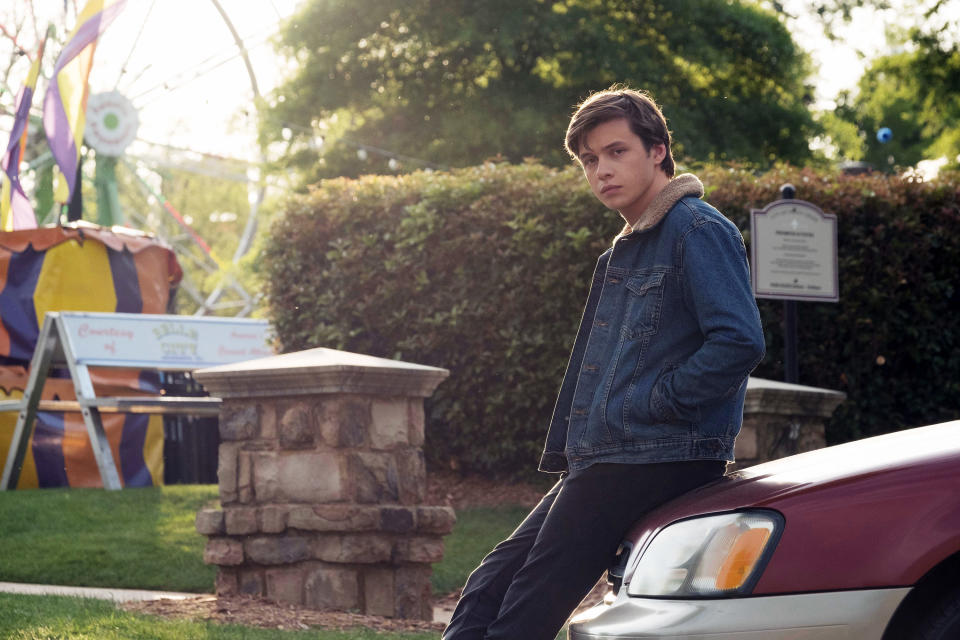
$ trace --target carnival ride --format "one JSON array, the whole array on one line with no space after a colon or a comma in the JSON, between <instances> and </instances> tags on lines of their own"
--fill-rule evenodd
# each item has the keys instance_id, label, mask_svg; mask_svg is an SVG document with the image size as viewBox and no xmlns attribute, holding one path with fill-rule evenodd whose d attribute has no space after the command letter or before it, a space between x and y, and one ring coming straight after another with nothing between
<instances>
[{"instance_id":1,"label":"carnival ride","mask_svg":"<svg viewBox=\"0 0 960 640\"><path fill-rule=\"evenodd\" d=\"M0 221L0 400L23 398L31 358L47 311L169 313L178 288L194 315L250 315L257 302L236 276L236 265L252 246L266 187L259 174L260 158L236 159L178 144L152 142L140 137L144 105L162 95L164 100L232 63L243 68L252 91L251 106L262 98L250 54L251 44L264 45L277 26L260 24L252 36L242 36L219 0L209 0L229 41L209 48L185 69L159 80L149 80L150 58L136 55L151 34L151 24L165 24L158 12L174 10L177 0L88 0L82 10L64 1L61 22L77 24L70 34L56 38L57 28L39 30L38 2L21 2L23 21L11 16L16 29L2 23L3 41L13 45L5 90L22 83L24 89L10 111L13 124L2 173L4 204ZM78 413L40 410L19 486L101 486L91 447ZM245 186L249 207L231 259L220 257L191 223L190 211L181 212L166 198L161 174L172 169ZM124 487L163 483L164 426L162 417L119 413L105 418L103 425L119 465ZM159 394L165 383L152 372L132 370L93 371L93 386L103 395ZM38 80L47 80L48 90L59 89L64 105L81 103L80 128L66 137L49 122L46 104L23 108L23 93L37 89ZM61 64L94 20L115 21L113 26L98 24L78 58L89 52L82 84L56 84ZM67 379L49 379L43 389L43 401L72 401L75 391ZM0 413L0 464L5 459L16 414ZM76 172L62 171L57 145L75 142ZM90 69L104 74L111 61L116 81L104 90L90 89ZM25 83L12 72L17 54L29 57L28 49L36 52ZM36 218L33 225L14 218L11 203L19 195ZM95 221L84 209L83 194L95 194ZM20 42L32 23L39 47ZM116 34L108 64L99 65L112 34ZM75 188L62 189L72 177ZM52 199L39 192L48 187Z\"/></svg>"}]
</instances>

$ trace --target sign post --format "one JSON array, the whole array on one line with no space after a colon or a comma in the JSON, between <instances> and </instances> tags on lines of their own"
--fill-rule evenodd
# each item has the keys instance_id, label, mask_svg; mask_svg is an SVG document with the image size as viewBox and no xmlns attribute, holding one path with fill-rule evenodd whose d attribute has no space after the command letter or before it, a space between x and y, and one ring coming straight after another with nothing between
<instances>
[{"instance_id":1,"label":"sign post","mask_svg":"<svg viewBox=\"0 0 960 640\"><path fill-rule=\"evenodd\" d=\"M839 302L837 219L835 215L825 213L810 202L795 199L795 187L786 183L781 189L782 199L771 203L764 208L751 210L751 241L753 290L756 298L779 299L784 300L785 346L785 382L797 383L799 376L797 350L797 301Z\"/></svg>"}]
</instances>

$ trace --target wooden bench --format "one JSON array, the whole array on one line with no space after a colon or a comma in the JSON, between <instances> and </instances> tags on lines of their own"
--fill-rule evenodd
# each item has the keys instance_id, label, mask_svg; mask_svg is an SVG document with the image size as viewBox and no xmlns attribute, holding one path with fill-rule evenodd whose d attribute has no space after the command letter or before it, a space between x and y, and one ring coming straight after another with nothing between
<instances>
[{"instance_id":1,"label":"wooden bench","mask_svg":"<svg viewBox=\"0 0 960 640\"><path fill-rule=\"evenodd\" d=\"M134 396L97 397L90 377L89 366L188 372L201 368L273 355L269 343L267 321L232 318L115 313L47 312L35 349L23 397L17 400L0 401L0 411L19 411L0 485L0 490L16 489L37 411L81 412L105 489L118 490L122 485L101 420L100 413L129 413L218 415L220 399L207 397ZM53 366L68 368L77 400L41 400L41 392Z\"/></svg>"}]
</instances>

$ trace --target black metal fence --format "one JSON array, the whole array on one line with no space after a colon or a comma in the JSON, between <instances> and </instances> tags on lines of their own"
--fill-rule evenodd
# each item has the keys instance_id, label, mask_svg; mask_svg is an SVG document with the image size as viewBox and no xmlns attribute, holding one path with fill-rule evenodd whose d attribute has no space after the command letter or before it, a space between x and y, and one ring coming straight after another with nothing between
<instances>
[{"instance_id":1,"label":"black metal fence","mask_svg":"<svg viewBox=\"0 0 960 640\"><path fill-rule=\"evenodd\" d=\"M164 484L214 484L218 483L217 472L219 439L218 418L181 415L164 415ZM173 396L204 396L208 395L198 383L187 373L168 373L163 374L163 387L165 394Z\"/></svg>"}]
</instances>

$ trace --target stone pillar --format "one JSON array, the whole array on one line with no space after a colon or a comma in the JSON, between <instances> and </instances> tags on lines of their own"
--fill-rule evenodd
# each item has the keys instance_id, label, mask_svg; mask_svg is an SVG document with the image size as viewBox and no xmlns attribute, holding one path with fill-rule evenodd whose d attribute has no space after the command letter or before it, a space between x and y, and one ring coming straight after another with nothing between
<instances>
[{"instance_id":1,"label":"stone pillar","mask_svg":"<svg viewBox=\"0 0 960 640\"><path fill-rule=\"evenodd\" d=\"M736 467L740 468L826 446L825 423L839 404L847 398L844 393L836 391L750 377L748 382L745 402L743 427L735 442Z\"/></svg>"},{"instance_id":2,"label":"stone pillar","mask_svg":"<svg viewBox=\"0 0 960 640\"><path fill-rule=\"evenodd\" d=\"M247 593L319 609L349 610L389 617L431 619L430 565L443 557L443 536L451 531L455 519L451 508L424 505L425 489L423 401L448 374L447 370L321 348L200 370L193 374L211 395L220 397L219 508L204 508L196 515L197 530L208 538L203 560L218 567L217 594Z\"/></svg>"}]
</instances>

